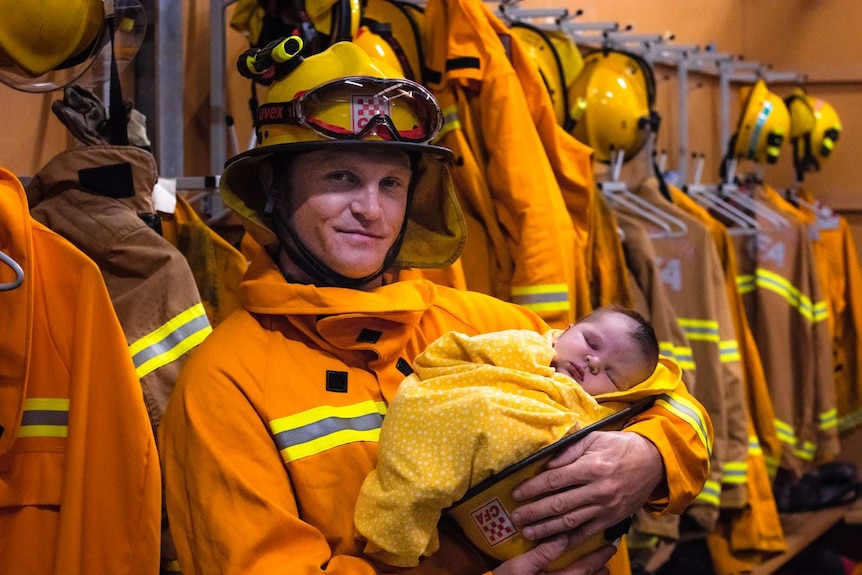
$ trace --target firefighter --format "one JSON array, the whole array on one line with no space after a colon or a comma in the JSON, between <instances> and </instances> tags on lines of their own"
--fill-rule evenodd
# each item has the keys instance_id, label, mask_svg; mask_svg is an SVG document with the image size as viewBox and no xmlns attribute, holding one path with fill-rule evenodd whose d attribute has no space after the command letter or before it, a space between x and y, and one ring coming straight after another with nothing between
<instances>
[{"instance_id":1,"label":"firefighter","mask_svg":"<svg viewBox=\"0 0 862 575\"><path fill-rule=\"evenodd\" d=\"M265 63L274 79L257 114L257 147L228 160L220 182L222 197L241 219L252 241L244 242L252 261L242 285L243 307L214 329L185 366L159 429L168 511L183 573L375 573L390 570L364 555L354 527L354 505L363 480L376 465L379 431L387 407L417 354L441 334L454 329L470 335L501 329L548 330L547 324L532 311L485 295L439 286L418 277L413 268L436 268L454 263L465 243L465 226L447 167L450 151L432 144L443 122L440 109L432 94L347 41L303 59L300 39L296 38L242 56L241 66L259 73L257 63ZM517 487L518 498L547 495L516 510L513 519L526 537L545 542L502 564L490 562L443 522L439 549L421 562L414 573L482 574L539 573L558 556L646 505L650 510L679 512L696 496L707 475L711 427L703 410L681 385L621 432L598 432L551 463L552 468ZM600 573L616 549L608 545L560 571L569 575Z\"/></svg>"}]
</instances>

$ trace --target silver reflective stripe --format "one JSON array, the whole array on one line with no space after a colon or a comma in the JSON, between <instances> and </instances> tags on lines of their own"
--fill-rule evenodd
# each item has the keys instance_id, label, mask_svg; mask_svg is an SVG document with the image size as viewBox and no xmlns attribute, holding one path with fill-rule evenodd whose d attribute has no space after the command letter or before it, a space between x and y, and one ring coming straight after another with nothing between
<instances>
[{"instance_id":1,"label":"silver reflective stripe","mask_svg":"<svg viewBox=\"0 0 862 575\"><path fill-rule=\"evenodd\" d=\"M37 410L35 411L25 411L22 416L21 426L35 426L40 425L63 426L68 425L68 411L51 411Z\"/></svg>"},{"instance_id":2,"label":"silver reflective stripe","mask_svg":"<svg viewBox=\"0 0 862 575\"><path fill-rule=\"evenodd\" d=\"M143 377L162 366L172 362L192 348L201 343L212 330L202 304L197 304L173 318L161 327L130 345L130 350L138 377Z\"/></svg>"},{"instance_id":3,"label":"silver reflective stripe","mask_svg":"<svg viewBox=\"0 0 862 575\"><path fill-rule=\"evenodd\" d=\"M378 413L372 413L351 418L331 417L293 429L283 431L275 434L274 439L279 450L287 449L302 444L325 438L339 432L352 431L362 432L380 428L383 421L382 415Z\"/></svg>"}]
</instances>

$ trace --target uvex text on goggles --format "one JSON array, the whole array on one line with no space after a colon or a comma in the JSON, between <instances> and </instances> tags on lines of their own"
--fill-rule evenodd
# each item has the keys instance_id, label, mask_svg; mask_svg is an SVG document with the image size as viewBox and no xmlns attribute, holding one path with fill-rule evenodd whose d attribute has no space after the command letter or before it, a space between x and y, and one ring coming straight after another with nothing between
<instances>
[{"instance_id":1,"label":"uvex text on goggles","mask_svg":"<svg viewBox=\"0 0 862 575\"><path fill-rule=\"evenodd\" d=\"M393 79L364 76L351 76L324 83L303 93L291 101L263 104L257 109L256 127L259 131L264 125L281 124L292 124L302 126L325 138L334 139L362 140L374 136L386 140L415 143L426 143L433 139L442 127L442 114L432 94L424 86L406 79Z\"/></svg>"}]
</instances>

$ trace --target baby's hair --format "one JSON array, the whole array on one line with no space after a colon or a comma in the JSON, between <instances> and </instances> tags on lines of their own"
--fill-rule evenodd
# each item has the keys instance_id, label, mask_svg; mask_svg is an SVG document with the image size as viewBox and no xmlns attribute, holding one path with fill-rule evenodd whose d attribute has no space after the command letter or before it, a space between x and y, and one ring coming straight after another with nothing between
<instances>
[{"instance_id":1,"label":"baby's hair","mask_svg":"<svg viewBox=\"0 0 862 575\"><path fill-rule=\"evenodd\" d=\"M580 319L579 322L585 321L605 313L620 313L632 319L637 323L637 327L630 333L632 337L638 345L640 352L653 368L658 363L659 351L658 341L654 329L650 323L636 310L614 304L604 307L598 308Z\"/></svg>"}]
</instances>

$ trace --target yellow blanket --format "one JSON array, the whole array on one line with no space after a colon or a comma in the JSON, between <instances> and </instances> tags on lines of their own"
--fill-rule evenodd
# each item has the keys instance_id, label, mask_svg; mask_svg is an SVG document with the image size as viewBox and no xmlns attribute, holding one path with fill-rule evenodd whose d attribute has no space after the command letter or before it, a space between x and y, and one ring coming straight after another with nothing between
<instances>
[{"instance_id":1,"label":"yellow blanket","mask_svg":"<svg viewBox=\"0 0 862 575\"><path fill-rule=\"evenodd\" d=\"M359 535L367 540L365 552L387 563L401 567L417 566L420 556L432 554L439 547L436 528L442 510L461 498L471 486L567 434L612 413L612 409L600 406L576 381L550 367L554 354L551 342L558 329L543 335L522 329L471 336L451 331L429 345L414 361L415 373L405 379L389 407L380 434L378 467L364 481L356 506L355 523Z\"/></svg>"}]
</instances>

